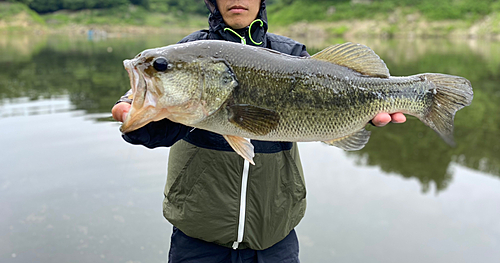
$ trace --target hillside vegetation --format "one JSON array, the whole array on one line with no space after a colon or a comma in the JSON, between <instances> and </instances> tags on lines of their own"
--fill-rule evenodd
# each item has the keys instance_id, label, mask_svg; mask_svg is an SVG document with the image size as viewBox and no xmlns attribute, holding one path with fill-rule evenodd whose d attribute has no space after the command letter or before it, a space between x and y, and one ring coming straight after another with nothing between
<instances>
[{"instance_id":1,"label":"hillside vegetation","mask_svg":"<svg viewBox=\"0 0 500 263\"><path fill-rule=\"evenodd\" d=\"M322 34L344 37L348 35L366 35L388 37L397 37L403 35L430 37L441 36L458 36L500 38L500 0L337 0L268 0L268 15L271 26L271 31L296 37L312 35L321 38ZM154 28L160 29L171 28L197 28L206 27L206 16L209 14L201 0L108 0L103 1L91 0L16 0L0 1L0 30L20 31L42 28L46 30L57 30L61 32L74 31L75 25L84 28L102 28L107 31L122 30L127 27Z\"/></svg>"},{"instance_id":2,"label":"hillside vegetation","mask_svg":"<svg viewBox=\"0 0 500 263\"><path fill-rule=\"evenodd\" d=\"M474 21L480 19L489 14L500 11L500 0L424 0L274 0L269 7L269 16L275 23L283 25L294 23L298 21L333 21L357 19L379 19L388 18L389 14L397 10L403 10L403 14L413 14L418 13L428 20L459 20Z\"/></svg>"},{"instance_id":3,"label":"hillside vegetation","mask_svg":"<svg viewBox=\"0 0 500 263\"><path fill-rule=\"evenodd\" d=\"M106 0L102 1L92 0L17 0L4 1L0 0L0 29L9 27L15 30L19 29L14 22L15 20L19 24L25 24L26 27L31 27L35 23L30 23L26 26L26 20L33 21L38 25L54 28L71 25L96 26L136 26L159 27L167 25L174 26L182 26L186 27L206 25L206 16L208 13L202 1L196 0Z\"/></svg>"},{"instance_id":4,"label":"hillside vegetation","mask_svg":"<svg viewBox=\"0 0 500 263\"><path fill-rule=\"evenodd\" d=\"M29 8L24 4L20 3L16 3L0 2L0 30L4 29L21 31L29 29L30 30L43 27L45 25L45 21L34 11Z\"/></svg>"}]
</instances>

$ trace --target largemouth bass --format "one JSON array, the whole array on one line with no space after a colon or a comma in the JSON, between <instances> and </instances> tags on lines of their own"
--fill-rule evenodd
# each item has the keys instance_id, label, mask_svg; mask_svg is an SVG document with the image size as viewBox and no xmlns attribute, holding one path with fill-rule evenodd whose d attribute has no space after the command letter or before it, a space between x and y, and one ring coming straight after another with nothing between
<instances>
[{"instance_id":1,"label":"largemouth bass","mask_svg":"<svg viewBox=\"0 0 500 263\"><path fill-rule=\"evenodd\" d=\"M332 46L308 58L303 58L286 55L273 50L224 41L206 40L173 45L143 51L133 59L124 61L124 65L129 74L133 97L132 106L121 128L122 133L130 132L151 122L166 118L185 125L221 134L238 154L253 164L253 146L247 139L275 141L319 141L348 150L360 150L368 141L371 133L364 128L373 117L382 112L392 113L401 112L415 116L435 131L449 144L453 145L453 121L456 111L471 104L473 96L472 86L468 80L462 77L431 73L402 77L391 77L384 61L370 49L363 45L348 43Z\"/></svg>"}]
</instances>

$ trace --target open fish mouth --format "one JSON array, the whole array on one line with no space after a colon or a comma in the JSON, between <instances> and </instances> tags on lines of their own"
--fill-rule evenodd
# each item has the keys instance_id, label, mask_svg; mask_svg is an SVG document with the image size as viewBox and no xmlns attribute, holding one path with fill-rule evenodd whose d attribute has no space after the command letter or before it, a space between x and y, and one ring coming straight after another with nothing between
<instances>
[{"instance_id":1,"label":"open fish mouth","mask_svg":"<svg viewBox=\"0 0 500 263\"><path fill-rule=\"evenodd\" d=\"M124 60L123 65L128 73L132 92L130 99L132 99L131 107L120 129L122 133L127 133L138 129L153 121L158 121L167 118L172 121L188 125L199 120L207 117L208 113L205 107L206 102L201 100L204 81L191 81L193 88L185 88L190 85L185 83L185 79L178 75L174 76L175 73L168 73L173 75L165 76L165 73L156 71L150 62L152 56L142 55L130 60Z\"/></svg>"},{"instance_id":2,"label":"open fish mouth","mask_svg":"<svg viewBox=\"0 0 500 263\"><path fill-rule=\"evenodd\" d=\"M156 105L158 97L155 93L152 79L141 72L134 64L134 60L124 60L123 64L129 75L130 83L132 90L133 102L129 112L120 129L123 134L140 128L144 126L150 121L147 120L153 118L158 113L154 109Z\"/></svg>"},{"instance_id":3,"label":"open fish mouth","mask_svg":"<svg viewBox=\"0 0 500 263\"><path fill-rule=\"evenodd\" d=\"M143 74L140 74L138 70L135 67L132 60L125 60L123 63L125 68L129 75L131 90L132 88L132 93L134 97L134 105L138 106L139 103L142 107L142 105L144 101L144 97L146 90L146 83Z\"/></svg>"}]
</instances>

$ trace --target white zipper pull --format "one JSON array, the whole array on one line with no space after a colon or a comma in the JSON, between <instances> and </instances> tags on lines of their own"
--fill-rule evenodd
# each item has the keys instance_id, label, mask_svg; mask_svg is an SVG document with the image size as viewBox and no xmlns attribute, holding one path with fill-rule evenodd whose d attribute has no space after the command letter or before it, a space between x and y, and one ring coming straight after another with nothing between
<instances>
[{"instance_id":1,"label":"white zipper pull","mask_svg":"<svg viewBox=\"0 0 500 263\"><path fill-rule=\"evenodd\" d=\"M238 227L238 233L237 240L234 242L232 247L236 250L241 242L243 241L244 230L245 226L246 201L247 193L247 189L249 173L249 162L246 160L244 160L244 163L242 179L241 191L240 200L240 211Z\"/></svg>"},{"instance_id":2,"label":"white zipper pull","mask_svg":"<svg viewBox=\"0 0 500 263\"><path fill-rule=\"evenodd\" d=\"M238 248L239 244L239 242L235 241L233 244L232 248L235 250Z\"/></svg>"}]
</instances>

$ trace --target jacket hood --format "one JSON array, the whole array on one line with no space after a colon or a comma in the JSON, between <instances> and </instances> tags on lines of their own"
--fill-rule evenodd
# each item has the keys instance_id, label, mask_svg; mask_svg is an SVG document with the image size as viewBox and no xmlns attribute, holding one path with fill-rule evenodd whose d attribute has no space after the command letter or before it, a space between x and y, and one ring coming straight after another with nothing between
<instances>
[{"instance_id":1,"label":"jacket hood","mask_svg":"<svg viewBox=\"0 0 500 263\"><path fill-rule=\"evenodd\" d=\"M205 3L210 13L208 20L209 20L209 31L212 36L209 37L212 39L222 39L235 42L239 42L240 38L234 34L223 30L228 27L224 22L221 14L217 6L216 0L204 0ZM250 33L253 40L257 42L262 42L265 47L265 35L267 31L268 27L267 15L266 6L265 0L261 0L261 4L259 12L256 18L262 20L263 24L262 26L253 26ZM243 29L235 30L237 33L243 36L247 36L246 31L248 31L248 27ZM248 44L251 44L250 41L247 41ZM214 36L218 34L218 37Z\"/></svg>"}]
</instances>

